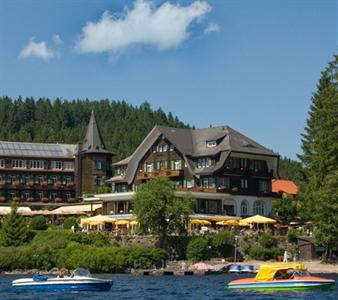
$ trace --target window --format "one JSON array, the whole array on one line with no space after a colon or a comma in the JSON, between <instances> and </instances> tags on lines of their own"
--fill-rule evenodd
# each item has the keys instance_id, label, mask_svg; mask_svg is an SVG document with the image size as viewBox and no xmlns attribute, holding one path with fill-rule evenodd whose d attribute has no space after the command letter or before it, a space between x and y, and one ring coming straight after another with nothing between
<instances>
[{"instance_id":1,"label":"window","mask_svg":"<svg viewBox=\"0 0 338 300\"><path fill-rule=\"evenodd\" d=\"M40 160L32 160L31 162L30 160L30 165L32 169L44 169L44 161Z\"/></svg>"},{"instance_id":2,"label":"window","mask_svg":"<svg viewBox=\"0 0 338 300\"><path fill-rule=\"evenodd\" d=\"M174 151L174 145L171 144L170 147L170 151Z\"/></svg>"},{"instance_id":3,"label":"window","mask_svg":"<svg viewBox=\"0 0 338 300\"><path fill-rule=\"evenodd\" d=\"M246 179L241 179L241 188L243 189L247 189L248 187L248 180Z\"/></svg>"},{"instance_id":4,"label":"window","mask_svg":"<svg viewBox=\"0 0 338 300\"><path fill-rule=\"evenodd\" d=\"M216 184L215 186L215 178L213 177L203 177L201 180L201 184L203 188L215 188Z\"/></svg>"},{"instance_id":5,"label":"window","mask_svg":"<svg viewBox=\"0 0 338 300\"><path fill-rule=\"evenodd\" d=\"M182 168L182 160L175 160L174 163L174 170L181 170Z\"/></svg>"},{"instance_id":6,"label":"window","mask_svg":"<svg viewBox=\"0 0 338 300\"><path fill-rule=\"evenodd\" d=\"M168 150L168 145L166 144L164 145L163 146L163 152L167 152Z\"/></svg>"},{"instance_id":7,"label":"window","mask_svg":"<svg viewBox=\"0 0 338 300\"><path fill-rule=\"evenodd\" d=\"M216 141L207 141L206 143L207 147L215 147L217 145Z\"/></svg>"},{"instance_id":8,"label":"window","mask_svg":"<svg viewBox=\"0 0 338 300\"><path fill-rule=\"evenodd\" d=\"M235 214L235 210L234 205L228 205L226 203L223 207L226 215L230 215L234 216Z\"/></svg>"},{"instance_id":9,"label":"window","mask_svg":"<svg viewBox=\"0 0 338 300\"><path fill-rule=\"evenodd\" d=\"M62 168L62 162L60 161L52 161L51 163L51 167L52 169L61 170Z\"/></svg>"},{"instance_id":10,"label":"window","mask_svg":"<svg viewBox=\"0 0 338 300\"><path fill-rule=\"evenodd\" d=\"M5 160L4 159L0 159L0 168L5 168Z\"/></svg>"},{"instance_id":11,"label":"window","mask_svg":"<svg viewBox=\"0 0 338 300\"><path fill-rule=\"evenodd\" d=\"M269 182L264 180L259 180L259 192L268 192L269 190Z\"/></svg>"},{"instance_id":12,"label":"window","mask_svg":"<svg viewBox=\"0 0 338 300\"><path fill-rule=\"evenodd\" d=\"M198 158L197 163L197 168L207 168L213 166L215 164L215 160L213 158L209 157L206 157L202 158Z\"/></svg>"},{"instance_id":13,"label":"window","mask_svg":"<svg viewBox=\"0 0 338 300\"><path fill-rule=\"evenodd\" d=\"M98 170L103 170L104 168L104 163L100 161L95 161L95 169Z\"/></svg>"},{"instance_id":14,"label":"window","mask_svg":"<svg viewBox=\"0 0 338 300\"><path fill-rule=\"evenodd\" d=\"M247 216L248 214L248 202L245 200L244 199L241 203L241 215L243 216Z\"/></svg>"},{"instance_id":15,"label":"window","mask_svg":"<svg viewBox=\"0 0 338 300\"><path fill-rule=\"evenodd\" d=\"M263 215L264 217L265 213L265 205L263 201L259 200L255 201L253 209L253 212L256 216L256 214Z\"/></svg>"},{"instance_id":16,"label":"window","mask_svg":"<svg viewBox=\"0 0 338 300\"><path fill-rule=\"evenodd\" d=\"M24 160L12 160L12 167L15 168L26 168L26 161Z\"/></svg>"},{"instance_id":17,"label":"window","mask_svg":"<svg viewBox=\"0 0 338 300\"><path fill-rule=\"evenodd\" d=\"M95 185L97 186L101 186L103 182L102 177L100 176L96 176L94 180Z\"/></svg>"},{"instance_id":18,"label":"window","mask_svg":"<svg viewBox=\"0 0 338 300\"><path fill-rule=\"evenodd\" d=\"M63 168L66 170L73 170L74 168L74 163L70 161L67 161L63 162Z\"/></svg>"},{"instance_id":19,"label":"window","mask_svg":"<svg viewBox=\"0 0 338 300\"><path fill-rule=\"evenodd\" d=\"M194 184L194 179L190 179L192 180L187 180L185 181L186 187L187 188L193 188L195 183Z\"/></svg>"},{"instance_id":20,"label":"window","mask_svg":"<svg viewBox=\"0 0 338 300\"><path fill-rule=\"evenodd\" d=\"M146 163L145 166L146 172L152 172L153 170L153 164L151 163Z\"/></svg>"}]
</instances>

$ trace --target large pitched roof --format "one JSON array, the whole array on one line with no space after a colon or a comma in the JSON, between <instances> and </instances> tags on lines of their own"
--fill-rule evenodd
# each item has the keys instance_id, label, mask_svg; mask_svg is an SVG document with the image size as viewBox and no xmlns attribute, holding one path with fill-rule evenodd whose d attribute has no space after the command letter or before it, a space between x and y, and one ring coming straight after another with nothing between
<instances>
[{"instance_id":1,"label":"large pitched roof","mask_svg":"<svg viewBox=\"0 0 338 300\"><path fill-rule=\"evenodd\" d=\"M86 152L87 153L110 153L106 148L98 125L93 111L92 111L89 123L87 129L86 133L82 147L82 151Z\"/></svg>"},{"instance_id":2,"label":"large pitched roof","mask_svg":"<svg viewBox=\"0 0 338 300\"><path fill-rule=\"evenodd\" d=\"M191 173L197 176L210 174L220 169L231 152L238 152L262 155L279 156L275 153L228 126L223 126L197 129L174 128L163 126L155 126L135 151L133 155L124 161L128 166L125 178L128 183L131 183L137 170L139 162L145 155L151 146L155 143L158 138L162 135L174 145L183 156ZM216 165L212 168L200 170L195 169L190 162L191 158L205 156L212 156L220 154L220 158ZM217 141L216 147L206 147L206 141Z\"/></svg>"},{"instance_id":3,"label":"large pitched roof","mask_svg":"<svg viewBox=\"0 0 338 300\"><path fill-rule=\"evenodd\" d=\"M18 157L23 157L52 158L72 158L77 150L77 144L57 144L37 143L15 142L0 141L0 156Z\"/></svg>"}]
</instances>

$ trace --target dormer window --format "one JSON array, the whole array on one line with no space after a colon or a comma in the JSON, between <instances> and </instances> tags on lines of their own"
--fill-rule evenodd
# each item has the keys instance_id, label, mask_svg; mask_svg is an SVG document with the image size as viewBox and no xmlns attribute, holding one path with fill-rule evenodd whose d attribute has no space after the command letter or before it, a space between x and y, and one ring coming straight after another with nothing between
<instances>
[{"instance_id":1,"label":"dormer window","mask_svg":"<svg viewBox=\"0 0 338 300\"><path fill-rule=\"evenodd\" d=\"M216 147L217 145L217 144L215 140L211 141L207 141L206 143L207 147L211 148L212 147Z\"/></svg>"}]
</instances>

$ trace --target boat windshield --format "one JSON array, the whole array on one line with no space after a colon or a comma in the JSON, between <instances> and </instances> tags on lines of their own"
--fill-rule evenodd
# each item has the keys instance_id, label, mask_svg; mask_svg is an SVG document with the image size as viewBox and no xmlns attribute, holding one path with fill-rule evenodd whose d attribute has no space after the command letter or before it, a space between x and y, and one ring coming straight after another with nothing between
<instances>
[{"instance_id":1,"label":"boat windshield","mask_svg":"<svg viewBox=\"0 0 338 300\"><path fill-rule=\"evenodd\" d=\"M294 270L292 276L295 277L305 277L310 276L310 273L308 271L304 270Z\"/></svg>"},{"instance_id":2,"label":"boat windshield","mask_svg":"<svg viewBox=\"0 0 338 300\"><path fill-rule=\"evenodd\" d=\"M303 277L310 276L309 272L305 270L294 270L290 269L288 270L281 270L277 271L274 277L275 280L288 279L292 279L295 277Z\"/></svg>"},{"instance_id":3,"label":"boat windshield","mask_svg":"<svg viewBox=\"0 0 338 300\"><path fill-rule=\"evenodd\" d=\"M72 274L72 277L91 277L91 275L89 271L89 270L81 268L78 268L74 270Z\"/></svg>"}]
</instances>

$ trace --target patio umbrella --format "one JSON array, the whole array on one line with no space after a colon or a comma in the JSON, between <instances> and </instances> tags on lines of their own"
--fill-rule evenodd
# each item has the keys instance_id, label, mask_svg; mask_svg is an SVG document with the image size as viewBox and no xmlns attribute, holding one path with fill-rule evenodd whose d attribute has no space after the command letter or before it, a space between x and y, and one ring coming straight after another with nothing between
<instances>
[{"instance_id":1,"label":"patio umbrella","mask_svg":"<svg viewBox=\"0 0 338 300\"><path fill-rule=\"evenodd\" d=\"M243 222L250 224L272 224L277 222L276 220L262 216L258 215L254 215L256 216L249 217L241 220Z\"/></svg>"},{"instance_id":2,"label":"patio umbrella","mask_svg":"<svg viewBox=\"0 0 338 300\"><path fill-rule=\"evenodd\" d=\"M131 220L129 224L132 225L136 225L140 223L136 220L132 220L132 222Z\"/></svg>"},{"instance_id":3,"label":"patio umbrella","mask_svg":"<svg viewBox=\"0 0 338 300\"><path fill-rule=\"evenodd\" d=\"M193 225L211 225L211 222L206 220L194 219L189 222Z\"/></svg>"},{"instance_id":4,"label":"patio umbrella","mask_svg":"<svg viewBox=\"0 0 338 300\"><path fill-rule=\"evenodd\" d=\"M246 227L249 226L249 223L245 222L242 220L240 220L238 224L238 225L242 227Z\"/></svg>"},{"instance_id":5,"label":"patio umbrella","mask_svg":"<svg viewBox=\"0 0 338 300\"><path fill-rule=\"evenodd\" d=\"M129 224L129 221L125 220L119 220L115 222L115 225L119 226L120 225L125 225Z\"/></svg>"},{"instance_id":6,"label":"patio umbrella","mask_svg":"<svg viewBox=\"0 0 338 300\"><path fill-rule=\"evenodd\" d=\"M232 226L236 226L240 223L239 222L238 220L228 220L224 222L226 224L224 225Z\"/></svg>"}]
</instances>

